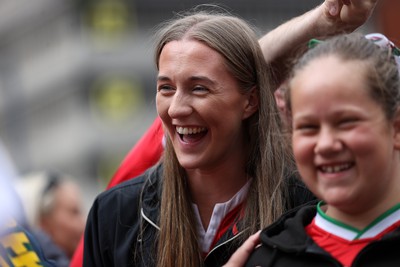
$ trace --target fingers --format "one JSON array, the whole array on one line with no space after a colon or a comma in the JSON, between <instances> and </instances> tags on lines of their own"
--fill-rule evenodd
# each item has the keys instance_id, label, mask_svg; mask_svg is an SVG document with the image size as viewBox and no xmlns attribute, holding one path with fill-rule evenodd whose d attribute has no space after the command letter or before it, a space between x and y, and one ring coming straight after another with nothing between
<instances>
[{"instance_id":1,"label":"fingers","mask_svg":"<svg viewBox=\"0 0 400 267\"><path fill-rule=\"evenodd\" d=\"M327 12L330 16L335 17L339 15L343 4L341 0L326 0L325 3L325 7L326 5Z\"/></svg>"},{"instance_id":2,"label":"fingers","mask_svg":"<svg viewBox=\"0 0 400 267\"><path fill-rule=\"evenodd\" d=\"M365 23L371 15L378 1L379 0L325 0L321 10L323 15L322 20L321 27L318 32L328 32L328 35L339 33L347 32L351 32L353 31Z\"/></svg>"},{"instance_id":3,"label":"fingers","mask_svg":"<svg viewBox=\"0 0 400 267\"><path fill-rule=\"evenodd\" d=\"M326 10L329 15L333 17L339 16L342 11L344 7L342 6L346 6L357 12L362 13L368 13L372 11L378 0L325 0L325 4Z\"/></svg>"},{"instance_id":4,"label":"fingers","mask_svg":"<svg viewBox=\"0 0 400 267\"><path fill-rule=\"evenodd\" d=\"M243 244L243 245L238 248L236 252L232 255L230 259L223 267L240 267L244 266L251 253L253 252L255 248L260 242L260 232L262 231L258 231L258 232L250 236Z\"/></svg>"}]
</instances>

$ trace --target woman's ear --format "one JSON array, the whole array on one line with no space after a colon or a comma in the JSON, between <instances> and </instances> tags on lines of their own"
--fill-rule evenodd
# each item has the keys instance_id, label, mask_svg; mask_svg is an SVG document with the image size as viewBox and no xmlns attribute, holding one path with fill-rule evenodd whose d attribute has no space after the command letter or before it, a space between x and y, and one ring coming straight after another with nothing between
<instances>
[{"instance_id":1,"label":"woman's ear","mask_svg":"<svg viewBox=\"0 0 400 267\"><path fill-rule=\"evenodd\" d=\"M259 93L256 87L253 87L249 93L247 95L247 101L246 101L243 115L243 119L246 119L252 115L258 110L259 104Z\"/></svg>"},{"instance_id":2,"label":"woman's ear","mask_svg":"<svg viewBox=\"0 0 400 267\"><path fill-rule=\"evenodd\" d=\"M394 117L393 121L394 137L394 147L398 150L400 150L400 108L397 108L397 110Z\"/></svg>"}]
</instances>

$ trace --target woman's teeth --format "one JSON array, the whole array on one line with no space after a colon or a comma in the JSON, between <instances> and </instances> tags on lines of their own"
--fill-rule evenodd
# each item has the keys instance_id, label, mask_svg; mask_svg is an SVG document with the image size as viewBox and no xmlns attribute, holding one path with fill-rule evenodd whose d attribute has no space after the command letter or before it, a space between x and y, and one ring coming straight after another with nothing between
<instances>
[{"instance_id":1,"label":"woman's teeth","mask_svg":"<svg viewBox=\"0 0 400 267\"><path fill-rule=\"evenodd\" d=\"M186 134L196 134L207 130L206 129L205 127L176 127L176 131L178 132L178 134L188 135Z\"/></svg>"}]
</instances>

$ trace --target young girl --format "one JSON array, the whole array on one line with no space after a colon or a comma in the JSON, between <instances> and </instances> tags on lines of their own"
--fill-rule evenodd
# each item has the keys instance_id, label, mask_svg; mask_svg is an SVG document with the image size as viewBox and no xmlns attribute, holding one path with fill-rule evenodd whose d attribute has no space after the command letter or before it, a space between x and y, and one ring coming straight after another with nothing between
<instances>
[{"instance_id":1,"label":"young girl","mask_svg":"<svg viewBox=\"0 0 400 267\"><path fill-rule=\"evenodd\" d=\"M262 231L260 237L262 244L251 256L246 266L390 266L400 266L400 195L400 90L399 71L397 65L399 50L383 36L379 35L365 37L351 34L338 37L317 45L303 56L294 69L289 88L287 104L292 116L292 144L297 167L304 182L315 195L324 201L315 206L308 206L289 212L271 226ZM255 237L248 242L254 242Z\"/></svg>"}]
</instances>

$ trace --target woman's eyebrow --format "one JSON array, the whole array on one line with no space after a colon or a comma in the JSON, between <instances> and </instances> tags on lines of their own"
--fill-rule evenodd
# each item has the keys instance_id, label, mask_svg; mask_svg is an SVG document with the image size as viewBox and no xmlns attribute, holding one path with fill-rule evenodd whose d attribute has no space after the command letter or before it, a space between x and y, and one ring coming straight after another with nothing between
<instances>
[{"instance_id":1,"label":"woman's eyebrow","mask_svg":"<svg viewBox=\"0 0 400 267\"><path fill-rule=\"evenodd\" d=\"M212 84L216 84L217 83L213 80L205 76L191 76L190 79L192 81L205 81Z\"/></svg>"},{"instance_id":2,"label":"woman's eyebrow","mask_svg":"<svg viewBox=\"0 0 400 267\"><path fill-rule=\"evenodd\" d=\"M170 81L170 78L166 76L160 75L161 76L157 76L157 81Z\"/></svg>"},{"instance_id":3,"label":"woman's eyebrow","mask_svg":"<svg viewBox=\"0 0 400 267\"><path fill-rule=\"evenodd\" d=\"M213 80L205 76L192 76L188 79L191 81L205 81L211 84L215 84L217 83ZM169 81L171 80L168 76L160 75L158 76L157 77L157 81Z\"/></svg>"}]
</instances>

